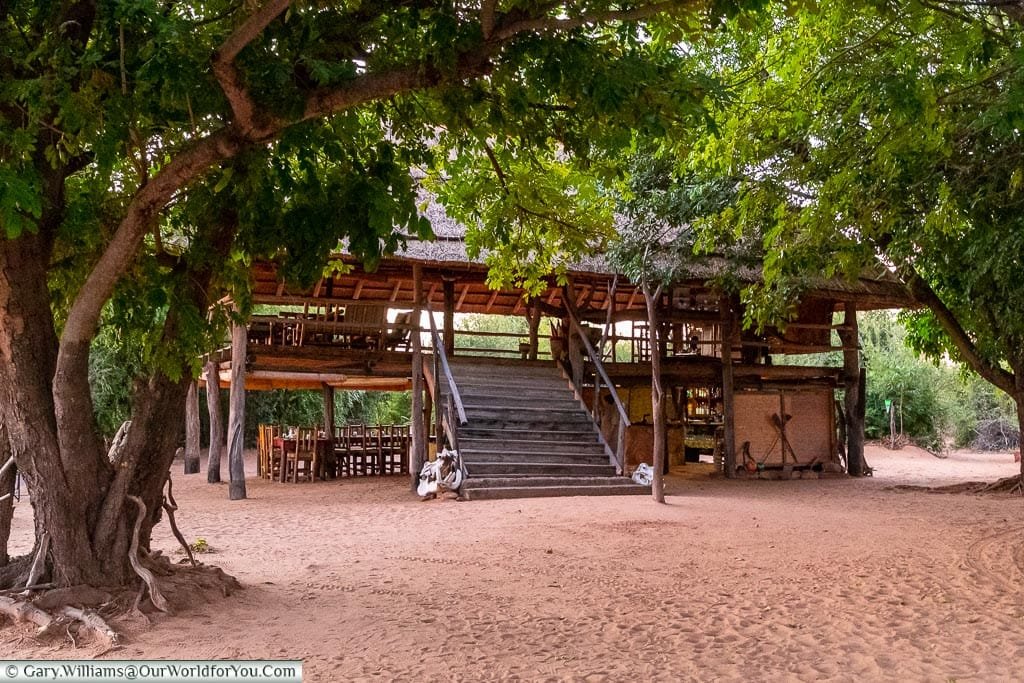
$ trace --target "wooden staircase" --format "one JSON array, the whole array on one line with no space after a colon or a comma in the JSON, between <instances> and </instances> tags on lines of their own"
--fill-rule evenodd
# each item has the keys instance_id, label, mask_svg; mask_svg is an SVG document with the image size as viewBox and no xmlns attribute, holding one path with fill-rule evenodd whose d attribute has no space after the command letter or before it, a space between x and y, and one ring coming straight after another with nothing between
<instances>
[{"instance_id":1,"label":"wooden staircase","mask_svg":"<svg viewBox=\"0 0 1024 683\"><path fill-rule=\"evenodd\" d=\"M453 358L450 367L466 413L467 423L456 427L459 449L469 475L462 488L463 497L472 500L557 496L646 494L651 490L617 474L610 462L610 453L585 407L575 396L568 382L553 364L479 358ZM448 384L442 381L441 393L447 398Z\"/></svg>"}]
</instances>

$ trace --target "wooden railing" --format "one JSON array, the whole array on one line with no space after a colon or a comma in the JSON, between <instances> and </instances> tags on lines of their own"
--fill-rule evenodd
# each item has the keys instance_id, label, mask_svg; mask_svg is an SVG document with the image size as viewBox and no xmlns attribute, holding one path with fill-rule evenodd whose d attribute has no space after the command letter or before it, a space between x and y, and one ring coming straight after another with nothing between
<instances>
[{"instance_id":1,"label":"wooden railing","mask_svg":"<svg viewBox=\"0 0 1024 683\"><path fill-rule=\"evenodd\" d=\"M585 354L594 367L594 399L590 416L600 428L598 409L602 381L607 388L618 413L619 418L615 448L611 456L616 469L621 473L625 473L625 452L626 430L631 424L628 413L602 363L601 354L596 351L589 337L588 331L582 327L571 308L567 311L571 329L580 340ZM568 373L576 391L582 401L582 366ZM572 347L570 336L570 348Z\"/></svg>"},{"instance_id":2,"label":"wooden railing","mask_svg":"<svg viewBox=\"0 0 1024 683\"><path fill-rule=\"evenodd\" d=\"M434 403L438 416L438 425L437 436L439 440L442 429L453 449L458 450L457 426L464 425L468 423L464 405L458 388L450 367L443 340L437 329L432 312L427 308L427 313L430 323L431 342L433 353L431 375ZM440 378L442 374L449 387L448 399L442 404L440 398Z\"/></svg>"}]
</instances>

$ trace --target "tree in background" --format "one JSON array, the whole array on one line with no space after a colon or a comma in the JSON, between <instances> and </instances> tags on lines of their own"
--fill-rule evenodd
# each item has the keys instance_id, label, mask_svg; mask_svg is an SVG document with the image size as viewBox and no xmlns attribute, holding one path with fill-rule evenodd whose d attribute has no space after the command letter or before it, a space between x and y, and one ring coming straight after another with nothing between
<instances>
[{"instance_id":1,"label":"tree in background","mask_svg":"<svg viewBox=\"0 0 1024 683\"><path fill-rule=\"evenodd\" d=\"M663 289L674 281L686 277L687 268L695 260L696 237L691 224L698 219L718 212L732 198L733 184L728 181L701 181L693 176L680 178L675 175L670 159L651 145L646 150L633 156L628 163L630 186L618 203L624 217L615 240L609 245L608 256L611 265L641 289L646 303L651 365L651 395L653 422L653 470L652 495L657 502L664 503L664 472L667 447L667 428L661 372L661 350L663 346L658 308Z\"/></svg>"},{"instance_id":2,"label":"tree in background","mask_svg":"<svg viewBox=\"0 0 1024 683\"><path fill-rule=\"evenodd\" d=\"M713 223L721 237L744 231L762 241L764 252L764 285L747 290L753 311L764 316L785 317L784 303L811 278L878 273L880 260L904 282L924 309L905 318L914 347L936 359L948 358L965 365L1016 401L1018 423L1024 422L1024 288L1019 286L1020 254L1024 252L1024 215L1021 211L1024 102L1023 16L1015 3L939 2L819 3L791 13L783 3L762 14L741 16L730 22L732 38L701 50L707 62L722 66L720 77L732 85L730 105L721 109L715 128L689 157L694 168L743 180L738 200ZM1023 472L1005 485L1020 488Z\"/></svg>"}]
</instances>

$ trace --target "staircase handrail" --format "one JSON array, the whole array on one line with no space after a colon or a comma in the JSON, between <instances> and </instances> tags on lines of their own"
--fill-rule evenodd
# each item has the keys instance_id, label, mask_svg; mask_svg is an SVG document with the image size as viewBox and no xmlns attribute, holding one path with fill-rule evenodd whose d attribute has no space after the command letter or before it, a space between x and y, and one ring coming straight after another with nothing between
<instances>
[{"instance_id":1,"label":"staircase handrail","mask_svg":"<svg viewBox=\"0 0 1024 683\"><path fill-rule=\"evenodd\" d=\"M608 388L623 425L629 427L631 423L624 405L619 397L614 385L607 373L601 360L592 344L586 331L580 324L572 310L568 310L568 317L573 330L577 333L600 378Z\"/></svg>"},{"instance_id":2,"label":"staircase handrail","mask_svg":"<svg viewBox=\"0 0 1024 683\"><path fill-rule=\"evenodd\" d=\"M437 329L432 310L428 308L427 312L430 325L431 340L434 352L440 360L441 368L449 385L451 402L458 416L459 424L465 426L468 422L464 405L449 364L442 339Z\"/></svg>"},{"instance_id":3,"label":"staircase handrail","mask_svg":"<svg viewBox=\"0 0 1024 683\"><path fill-rule=\"evenodd\" d=\"M572 305L567 305L566 309L571 328L579 337L587 354L593 363L597 374L595 381L595 408L598 404L596 399L600 389L600 380L605 383L616 407L619 417L614 458L616 467L620 474L625 473L626 461L626 430L631 424L628 414L618 394L614 384L608 375L599 355L593 346L586 331L580 324ZM596 410L592 419L597 420ZM576 387L577 391L581 393L581 387Z\"/></svg>"}]
</instances>

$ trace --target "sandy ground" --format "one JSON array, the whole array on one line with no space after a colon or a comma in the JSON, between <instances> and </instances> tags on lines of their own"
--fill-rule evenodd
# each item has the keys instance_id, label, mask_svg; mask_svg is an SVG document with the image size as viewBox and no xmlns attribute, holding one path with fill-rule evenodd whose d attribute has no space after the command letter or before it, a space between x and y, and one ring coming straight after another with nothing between
<instances>
[{"instance_id":1,"label":"sandy ground","mask_svg":"<svg viewBox=\"0 0 1024 683\"><path fill-rule=\"evenodd\" d=\"M944 461L912 448L894 454L872 446L867 454L876 476L863 480L727 481L688 474L670 477L668 505L658 506L645 497L542 499L484 502L418 501L398 478L287 485L250 480L248 501L229 503L225 486L207 486L204 476L176 477L180 524L189 538L205 538L215 551L204 558L238 577L247 587L235 596L156 623L151 629L132 632L125 647L106 658L301 658L307 681L543 679L618 680L1020 680L1024 649L1024 498L892 491L893 484L937 485L1007 476L1017 471L1011 455L956 453ZM12 657L88 657L99 649L37 644L24 626L0 628L0 654ZM28 505L18 507L13 550L29 548ZM167 533L157 544L171 554L176 547Z\"/></svg>"}]
</instances>

